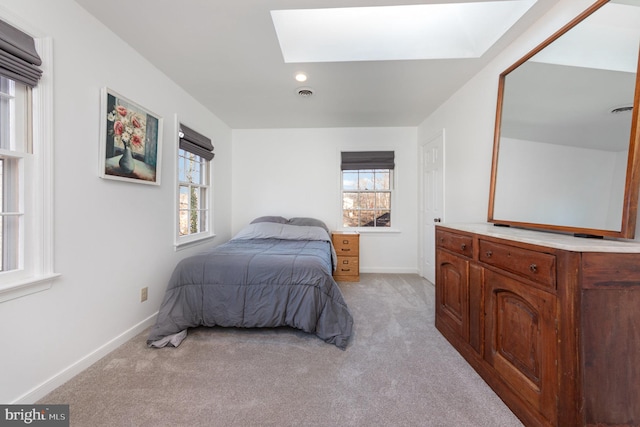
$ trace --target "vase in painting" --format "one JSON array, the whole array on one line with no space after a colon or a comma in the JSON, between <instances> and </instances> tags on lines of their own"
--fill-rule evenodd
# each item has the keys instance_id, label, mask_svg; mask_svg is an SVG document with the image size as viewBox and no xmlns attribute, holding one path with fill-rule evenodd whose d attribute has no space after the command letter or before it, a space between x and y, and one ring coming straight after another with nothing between
<instances>
[{"instance_id":1,"label":"vase in painting","mask_svg":"<svg viewBox=\"0 0 640 427\"><path fill-rule=\"evenodd\" d=\"M119 164L121 171L126 174L129 174L133 172L135 166L133 157L130 146L127 144L125 147L123 154L119 162Z\"/></svg>"}]
</instances>

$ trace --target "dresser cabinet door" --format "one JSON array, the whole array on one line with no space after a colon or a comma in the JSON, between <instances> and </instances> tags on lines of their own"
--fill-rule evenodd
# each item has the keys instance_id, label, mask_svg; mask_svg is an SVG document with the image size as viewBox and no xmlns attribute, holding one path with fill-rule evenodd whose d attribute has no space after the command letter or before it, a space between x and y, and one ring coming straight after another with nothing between
<instances>
[{"instance_id":1,"label":"dresser cabinet door","mask_svg":"<svg viewBox=\"0 0 640 427\"><path fill-rule=\"evenodd\" d=\"M437 255L436 278L436 315L437 327L439 323L445 326L465 342L469 342L469 261L441 250L437 250Z\"/></svg>"},{"instance_id":2,"label":"dresser cabinet door","mask_svg":"<svg viewBox=\"0 0 640 427\"><path fill-rule=\"evenodd\" d=\"M556 341L556 296L540 290L528 284L489 270L485 270L485 359L497 372L502 380L535 411L550 421L555 420L557 415L557 377L556 358L557 354Z\"/></svg>"}]
</instances>

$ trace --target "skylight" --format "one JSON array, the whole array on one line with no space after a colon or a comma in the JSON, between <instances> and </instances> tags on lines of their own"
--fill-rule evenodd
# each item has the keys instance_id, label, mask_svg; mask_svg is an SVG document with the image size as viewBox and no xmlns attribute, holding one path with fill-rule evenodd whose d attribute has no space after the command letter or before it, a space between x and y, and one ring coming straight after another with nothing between
<instances>
[{"instance_id":1,"label":"skylight","mask_svg":"<svg viewBox=\"0 0 640 427\"><path fill-rule=\"evenodd\" d=\"M401 60L426 59L473 58L482 56L537 0L503 0L482 2L369 7L280 10L270 11L285 63Z\"/></svg>"}]
</instances>

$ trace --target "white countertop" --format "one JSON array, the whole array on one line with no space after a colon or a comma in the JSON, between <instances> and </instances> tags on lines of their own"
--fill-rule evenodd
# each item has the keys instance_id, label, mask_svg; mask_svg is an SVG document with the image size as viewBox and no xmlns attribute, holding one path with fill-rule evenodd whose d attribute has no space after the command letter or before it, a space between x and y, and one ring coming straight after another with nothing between
<instances>
[{"instance_id":1,"label":"white countertop","mask_svg":"<svg viewBox=\"0 0 640 427\"><path fill-rule=\"evenodd\" d=\"M519 228L495 226L489 223L441 223L442 227L473 233L525 243L565 250L576 252L601 252L624 253L640 253L640 242L633 240L621 240L575 237L571 235L551 232L531 230Z\"/></svg>"}]
</instances>

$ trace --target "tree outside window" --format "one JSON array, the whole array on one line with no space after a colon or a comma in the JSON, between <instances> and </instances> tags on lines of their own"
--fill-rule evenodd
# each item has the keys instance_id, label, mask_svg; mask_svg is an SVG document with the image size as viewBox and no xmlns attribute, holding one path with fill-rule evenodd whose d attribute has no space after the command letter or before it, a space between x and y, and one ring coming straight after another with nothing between
<instances>
[{"instance_id":1,"label":"tree outside window","mask_svg":"<svg viewBox=\"0 0 640 427\"><path fill-rule=\"evenodd\" d=\"M343 227L391 227L392 169L359 169L355 170L342 170L342 199Z\"/></svg>"},{"instance_id":2,"label":"tree outside window","mask_svg":"<svg viewBox=\"0 0 640 427\"><path fill-rule=\"evenodd\" d=\"M179 152L179 184L180 188L179 195L179 235L183 236L195 234L208 231L207 222L207 215L208 165L208 161L193 153L180 149Z\"/></svg>"}]
</instances>

